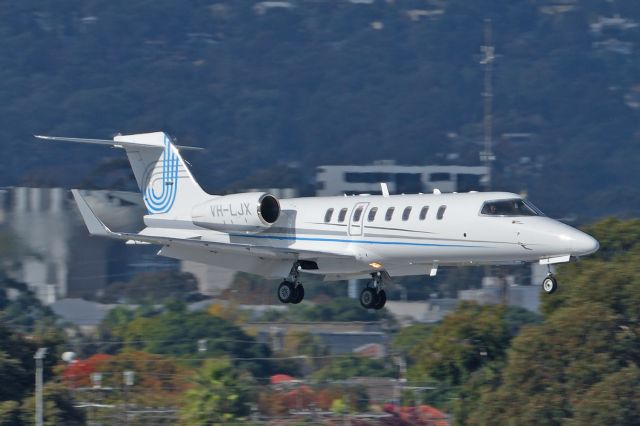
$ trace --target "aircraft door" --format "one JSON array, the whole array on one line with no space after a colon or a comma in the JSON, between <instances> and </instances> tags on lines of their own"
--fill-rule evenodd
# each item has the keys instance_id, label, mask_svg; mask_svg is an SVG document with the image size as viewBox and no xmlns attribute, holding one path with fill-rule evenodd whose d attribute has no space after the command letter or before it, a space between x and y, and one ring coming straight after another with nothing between
<instances>
[{"instance_id":1,"label":"aircraft door","mask_svg":"<svg viewBox=\"0 0 640 426\"><path fill-rule=\"evenodd\" d=\"M363 233L363 228L364 216L367 209L369 203L357 203L354 207L351 214L349 222L349 235L354 236L361 236Z\"/></svg>"}]
</instances>

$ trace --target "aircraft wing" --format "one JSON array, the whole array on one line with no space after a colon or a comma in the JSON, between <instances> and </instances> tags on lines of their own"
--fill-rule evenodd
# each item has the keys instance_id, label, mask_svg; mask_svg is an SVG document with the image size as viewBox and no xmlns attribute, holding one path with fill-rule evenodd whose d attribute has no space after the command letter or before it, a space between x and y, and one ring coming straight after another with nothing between
<instances>
[{"instance_id":1,"label":"aircraft wing","mask_svg":"<svg viewBox=\"0 0 640 426\"><path fill-rule=\"evenodd\" d=\"M354 258L351 253L336 253L267 246L247 244L214 242L202 240L198 237L185 238L144 234L116 232L110 230L95 214L78 190L71 190L89 233L94 235L146 244L156 244L165 246L178 244L205 249L214 252L234 253L247 255L264 256L280 258L303 259L334 258Z\"/></svg>"}]
</instances>

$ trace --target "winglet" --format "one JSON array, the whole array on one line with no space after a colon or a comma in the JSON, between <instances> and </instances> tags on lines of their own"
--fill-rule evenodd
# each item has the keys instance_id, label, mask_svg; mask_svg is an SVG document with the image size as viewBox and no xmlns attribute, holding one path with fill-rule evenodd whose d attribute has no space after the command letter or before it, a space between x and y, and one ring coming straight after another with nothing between
<instances>
[{"instance_id":1,"label":"winglet","mask_svg":"<svg viewBox=\"0 0 640 426\"><path fill-rule=\"evenodd\" d=\"M112 237L116 236L96 215L77 189L71 190L80 211L81 215L90 234L92 235L108 237Z\"/></svg>"}]
</instances>

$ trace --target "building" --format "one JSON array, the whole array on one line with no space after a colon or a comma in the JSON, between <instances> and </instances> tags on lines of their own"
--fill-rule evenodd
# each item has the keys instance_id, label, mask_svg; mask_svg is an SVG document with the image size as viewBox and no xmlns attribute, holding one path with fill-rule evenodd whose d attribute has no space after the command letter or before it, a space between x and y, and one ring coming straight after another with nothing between
<instances>
[{"instance_id":1,"label":"building","mask_svg":"<svg viewBox=\"0 0 640 426\"><path fill-rule=\"evenodd\" d=\"M380 182L387 183L390 192L395 194L429 192L438 189L444 192L464 192L481 189L482 179L486 174L487 168L483 166L430 165L424 166L411 166L397 165L392 161L382 161L369 165L328 165L318 167L316 175L316 196L329 196L359 194L363 193L374 194L381 194Z\"/></svg>"},{"instance_id":2,"label":"building","mask_svg":"<svg viewBox=\"0 0 640 426\"><path fill-rule=\"evenodd\" d=\"M44 304L51 304L60 299L69 298L96 297L111 282L129 280L135 273L174 266L176 261L155 257L157 246L128 246L119 241L90 237L69 191L62 188L34 188L18 187L4 189L0 193L0 225L17 239L21 253L20 265L14 273L14 278L27 284ZM145 211L139 194L114 191L86 191L85 196L98 216L112 229L120 231L138 231L143 227L142 218Z\"/></svg>"}]
</instances>

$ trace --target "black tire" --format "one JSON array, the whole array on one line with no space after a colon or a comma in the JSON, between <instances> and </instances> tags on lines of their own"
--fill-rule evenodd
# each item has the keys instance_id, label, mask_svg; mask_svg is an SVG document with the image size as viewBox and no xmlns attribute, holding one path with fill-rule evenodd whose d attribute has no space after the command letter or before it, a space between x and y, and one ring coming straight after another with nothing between
<instances>
[{"instance_id":1,"label":"black tire","mask_svg":"<svg viewBox=\"0 0 640 426\"><path fill-rule=\"evenodd\" d=\"M286 281L284 281L278 286L277 295L280 302L285 303L291 303L294 298L296 293L293 284Z\"/></svg>"},{"instance_id":2,"label":"black tire","mask_svg":"<svg viewBox=\"0 0 640 426\"><path fill-rule=\"evenodd\" d=\"M289 303L295 304L299 304L304 298L305 293L304 292L304 288L301 283L294 287L294 297L292 301Z\"/></svg>"},{"instance_id":3,"label":"black tire","mask_svg":"<svg viewBox=\"0 0 640 426\"><path fill-rule=\"evenodd\" d=\"M363 289L360 295L359 299L362 307L366 309L373 309L376 305L378 301L377 293L375 289L366 287L368 288Z\"/></svg>"},{"instance_id":4,"label":"black tire","mask_svg":"<svg viewBox=\"0 0 640 426\"><path fill-rule=\"evenodd\" d=\"M552 294L553 293L557 290L558 286L557 281L553 275L549 275L543 280L542 285L543 291L548 294Z\"/></svg>"},{"instance_id":5,"label":"black tire","mask_svg":"<svg viewBox=\"0 0 640 426\"><path fill-rule=\"evenodd\" d=\"M380 290L377 294L377 299L378 299L376 304L374 307L374 309L378 310L382 309L385 305L387 299L385 290Z\"/></svg>"}]
</instances>

